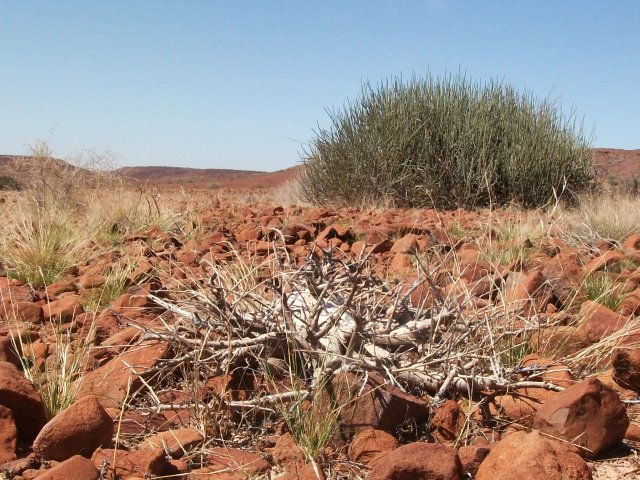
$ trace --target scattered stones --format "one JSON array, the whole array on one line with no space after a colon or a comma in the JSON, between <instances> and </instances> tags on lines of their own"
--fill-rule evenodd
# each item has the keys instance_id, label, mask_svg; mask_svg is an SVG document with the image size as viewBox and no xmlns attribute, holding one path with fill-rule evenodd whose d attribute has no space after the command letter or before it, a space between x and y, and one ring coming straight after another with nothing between
<instances>
[{"instance_id":1,"label":"scattered stones","mask_svg":"<svg viewBox=\"0 0 640 480\"><path fill-rule=\"evenodd\" d=\"M465 302L455 321L486 312L498 326L497 308L517 319L513 328L529 327L533 317L545 326L531 336L519 336L533 352L549 352L553 359L534 354L521 359L514 371L503 371L508 381L548 382L567 390L560 392L530 386L501 390L474 390L474 394L496 400L468 417L460 407L464 389L449 388L438 408L431 409L428 399L437 389L428 384L410 390L402 371L418 357L412 348L377 343L367 347L403 359L388 372L374 367L364 378L342 371L330 384L319 403L325 414L337 414L341 429L330 438L320 457L332 459L332 473L337 473L343 460L347 470L338 472L345 478L356 475L347 468L369 468L373 480L403 478L577 480L592 478L582 456L600 455L624 439L635 442L640 438L640 425L630 422L615 392L594 379L579 382L561 361L563 354L579 351L618 331L640 314L640 233L631 234L622 246L603 240L584 247L552 237L535 242L514 245L529 250L525 258L505 264L486 261L483 242L490 237L495 248L513 248L498 230L478 230L488 212L432 212L428 211L282 208L276 205L249 205L236 209L223 197L190 227L188 241L157 229L126 236L122 251L135 268L127 280L130 289L98 313L84 304L103 287L121 253L108 252L90 262L67 270L63 278L41 291L0 276L0 474L23 479L97 479L104 465L106 478L140 479L153 477L242 480L255 475L280 479L324 479L323 462L312 465L284 423L251 450L204 446L203 434L193 428L194 402L249 402L290 388L290 367L279 345L267 361L271 384L253 371L254 365L225 374L217 372L188 391L178 382L158 383L154 376L140 377L145 371L168 364L174 352L179 365L181 352L165 341L150 340L149 330L180 316L151 302L149 293L163 294L172 303L178 290L209 280L217 268L234 268L236 261L283 261L302 268L312 254L346 262L372 254L371 274L408 293L406 306L427 312L441 307L441 295L450 303ZM83 338L91 325L96 329L95 345L77 402L46 424L40 396L20 371L27 352L36 368L48 368L57 354L51 323L58 325L74 340ZM629 335L618 343L610 358L613 368L608 382L622 398L633 399L640 390L640 355L636 337ZM585 301L583 283L588 275L605 275L619 285L624 298L614 312L598 302ZM158 411L121 409L121 403L146 390L148 381L162 406ZM112 450L113 416L118 416L119 431L128 449ZM438 327L416 338L417 351L441 333ZM13 346L9 332L29 346L29 352ZM225 341L225 331L211 331L210 342ZM438 444L419 442L399 446L398 435L403 442L427 437ZM250 274L261 283L269 274L258 270ZM626 405L630 417L637 418L638 406ZM225 297L216 298L215 308L224 308ZM546 434L516 430L533 426ZM465 379L474 374L460 363ZM458 438L469 444L454 451ZM434 283L424 281L424 266ZM444 225L460 229L454 236ZM202 462L192 464L194 450ZM236 405L231 416L245 411ZM509 421L508 429L494 427Z\"/></svg>"}]
</instances>

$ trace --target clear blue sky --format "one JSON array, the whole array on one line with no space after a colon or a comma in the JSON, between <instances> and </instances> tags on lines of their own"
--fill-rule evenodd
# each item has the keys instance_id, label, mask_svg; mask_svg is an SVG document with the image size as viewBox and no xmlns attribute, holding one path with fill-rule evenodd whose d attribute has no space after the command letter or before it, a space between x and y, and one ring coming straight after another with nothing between
<instances>
[{"instance_id":1,"label":"clear blue sky","mask_svg":"<svg viewBox=\"0 0 640 480\"><path fill-rule=\"evenodd\" d=\"M85 148L115 151L122 165L171 165L195 167L276 170L297 164L302 144L310 140L317 125L329 125L324 108L341 107L347 98L355 99L364 80L375 82L391 76L464 71L475 80L500 79L540 96L552 95L566 109L575 108L589 130L595 126L594 146L640 149L640 0L594 1L590 0L470 1L434 0L204 1L51 1L1 0L0 5L0 153L21 154L36 140L47 139L57 155L63 158Z\"/></svg>"}]
</instances>

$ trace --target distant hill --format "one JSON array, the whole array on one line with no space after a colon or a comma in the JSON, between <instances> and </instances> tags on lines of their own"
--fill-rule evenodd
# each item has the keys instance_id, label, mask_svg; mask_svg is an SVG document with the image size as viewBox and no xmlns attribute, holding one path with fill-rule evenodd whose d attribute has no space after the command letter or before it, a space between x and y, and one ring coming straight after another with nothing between
<instances>
[{"instance_id":1,"label":"distant hill","mask_svg":"<svg viewBox=\"0 0 640 480\"><path fill-rule=\"evenodd\" d=\"M275 172L268 172L222 169L200 169L176 167L166 167L150 166L148 167L124 167L115 171L116 174L131 181L157 186L171 187L208 188L265 188L277 185L295 176L299 166Z\"/></svg>"},{"instance_id":2,"label":"distant hill","mask_svg":"<svg viewBox=\"0 0 640 480\"><path fill-rule=\"evenodd\" d=\"M594 152L594 165L599 175L603 177L610 176L615 177L621 180L632 180L640 177L640 149L633 150L629 150L606 148L597 148L593 150Z\"/></svg>"},{"instance_id":3,"label":"distant hill","mask_svg":"<svg viewBox=\"0 0 640 480\"><path fill-rule=\"evenodd\" d=\"M178 167L151 166L125 167L117 169L113 173L132 183L143 183L153 186L173 188L240 188L245 189L274 187L294 178L299 174L300 165L274 172L251 171L227 169L202 169ZM622 180L631 180L640 177L640 150L628 150L608 148L593 148L595 170L600 177L612 176ZM28 183L32 170L29 166L30 157L22 156L0 155L0 176L11 176L21 184ZM62 163L67 168L76 168L61 160L54 160Z\"/></svg>"}]
</instances>

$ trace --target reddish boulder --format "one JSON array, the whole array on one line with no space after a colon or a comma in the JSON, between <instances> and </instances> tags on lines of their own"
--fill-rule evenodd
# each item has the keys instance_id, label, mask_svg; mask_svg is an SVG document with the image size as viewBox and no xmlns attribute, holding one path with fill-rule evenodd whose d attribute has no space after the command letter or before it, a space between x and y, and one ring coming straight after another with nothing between
<instances>
[{"instance_id":1,"label":"reddish boulder","mask_svg":"<svg viewBox=\"0 0 640 480\"><path fill-rule=\"evenodd\" d=\"M254 453L236 448L231 448L218 447L207 450L207 457L208 467L235 471L239 471L246 475L255 475L265 473L269 468L269 463L262 457Z\"/></svg>"},{"instance_id":2,"label":"reddish boulder","mask_svg":"<svg viewBox=\"0 0 640 480\"><path fill-rule=\"evenodd\" d=\"M539 480L592 480L591 473L585 461L567 445L544 436L538 432L534 431L530 433L516 432L511 434L493 446L490 453L478 468L475 480L511 480L516 479Z\"/></svg>"},{"instance_id":3,"label":"reddish boulder","mask_svg":"<svg viewBox=\"0 0 640 480\"><path fill-rule=\"evenodd\" d=\"M60 299L53 301L44 306L43 308L45 319L50 321L65 322L71 321L75 316L84 312L84 310L80 303L80 297L77 295L70 294Z\"/></svg>"},{"instance_id":4,"label":"reddish boulder","mask_svg":"<svg viewBox=\"0 0 640 480\"><path fill-rule=\"evenodd\" d=\"M103 465L107 465L112 477L117 478L126 478L130 477L151 478L162 475L167 464L167 461L163 450L141 450L133 451L106 449L99 448L92 456L91 461L96 468L101 469Z\"/></svg>"},{"instance_id":5,"label":"reddish boulder","mask_svg":"<svg viewBox=\"0 0 640 480\"><path fill-rule=\"evenodd\" d=\"M474 477L476 474L480 465L491 451L492 445L469 445L461 447L458 451L458 453L463 469L463 473L472 477Z\"/></svg>"},{"instance_id":6,"label":"reddish boulder","mask_svg":"<svg viewBox=\"0 0 640 480\"><path fill-rule=\"evenodd\" d=\"M67 480L71 479L76 480L98 480L100 474L98 470L91 461L79 455L76 455L63 462L56 465L52 468L37 476L37 480Z\"/></svg>"},{"instance_id":7,"label":"reddish boulder","mask_svg":"<svg viewBox=\"0 0 640 480\"><path fill-rule=\"evenodd\" d=\"M391 252L396 253L412 253L416 251L418 247L417 240L417 236L414 234L408 234L395 241L392 248L391 247Z\"/></svg>"},{"instance_id":8,"label":"reddish boulder","mask_svg":"<svg viewBox=\"0 0 640 480\"><path fill-rule=\"evenodd\" d=\"M33 443L33 449L42 459L61 461L78 454L89 458L97 448L110 446L114 428L112 419L94 396L85 396L58 414L43 427Z\"/></svg>"},{"instance_id":9,"label":"reddish boulder","mask_svg":"<svg viewBox=\"0 0 640 480\"><path fill-rule=\"evenodd\" d=\"M392 435L384 431L371 429L363 431L354 437L348 448L348 454L350 459L355 462L368 465L380 457L398 448L399 444L398 440Z\"/></svg>"},{"instance_id":10,"label":"reddish boulder","mask_svg":"<svg viewBox=\"0 0 640 480\"><path fill-rule=\"evenodd\" d=\"M4 362L0 362L0 404L10 409L12 413L17 431L18 441L23 442L29 442L34 439L46 422L46 418L44 408L39 394L34 387L12 363Z\"/></svg>"},{"instance_id":11,"label":"reddish boulder","mask_svg":"<svg viewBox=\"0 0 640 480\"><path fill-rule=\"evenodd\" d=\"M462 466L456 451L451 448L441 445L431 443L415 442L400 447L388 454L378 459L373 465L368 480L403 480L407 479L444 480L462 480Z\"/></svg>"},{"instance_id":12,"label":"reddish boulder","mask_svg":"<svg viewBox=\"0 0 640 480\"><path fill-rule=\"evenodd\" d=\"M337 405L342 405L339 415L340 422L343 434L349 435L373 428L387 431L391 433L395 432L398 426L408 419L412 419L419 423L426 421L429 415L428 402L404 392L395 386L387 384L383 378L376 374L370 374L366 385L362 386L362 380L350 374L340 374L333 378L330 386L323 391L320 397L320 408L325 408L329 411Z\"/></svg>"},{"instance_id":13,"label":"reddish boulder","mask_svg":"<svg viewBox=\"0 0 640 480\"><path fill-rule=\"evenodd\" d=\"M635 251L640 251L640 235L639 233L635 233L630 235L629 236L623 243L623 248L630 251L634 252Z\"/></svg>"},{"instance_id":14,"label":"reddish boulder","mask_svg":"<svg viewBox=\"0 0 640 480\"><path fill-rule=\"evenodd\" d=\"M201 445L204 440L203 436L196 430L192 428L187 428L183 429L168 430L149 437L138 446L139 450L146 450L160 449L173 458L180 458L188 453L197 446Z\"/></svg>"},{"instance_id":15,"label":"reddish boulder","mask_svg":"<svg viewBox=\"0 0 640 480\"><path fill-rule=\"evenodd\" d=\"M617 269L619 271L620 262L624 259L624 255L618 252L609 250L597 257L596 257L586 264L584 268L585 275L589 275L597 271Z\"/></svg>"},{"instance_id":16,"label":"reddish boulder","mask_svg":"<svg viewBox=\"0 0 640 480\"><path fill-rule=\"evenodd\" d=\"M611 388L604 385L596 378L590 378L554 395L545 401L544 405L538 409L534 422L534 428L555 438L566 440L582 447L581 454L588 457L594 457L604 450L621 442L630 423L624 406L617 395Z\"/></svg>"},{"instance_id":17,"label":"reddish boulder","mask_svg":"<svg viewBox=\"0 0 640 480\"><path fill-rule=\"evenodd\" d=\"M35 324L40 324L44 319L43 311L41 306L35 303L28 301L19 301L8 299L6 299L0 303L0 320L17 321Z\"/></svg>"},{"instance_id":18,"label":"reddish boulder","mask_svg":"<svg viewBox=\"0 0 640 480\"><path fill-rule=\"evenodd\" d=\"M619 347L614 350L612 356L613 378L620 386L640 392L640 348L635 348Z\"/></svg>"},{"instance_id":19,"label":"reddish boulder","mask_svg":"<svg viewBox=\"0 0 640 480\"><path fill-rule=\"evenodd\" d=\"M617 313L625 317L634 316L640 314L640 288L637 288L626 295L624 299L620 305L617 309Z\"/></svg>"},{"instance_id":20,"label":"reddish boulder","mask_svg":"<svg viewBox=\"0 0 640 480\"><path fill-rule=\"evenodd\" d=\"M464 413L456 401L452 400L445 400L438 408L432 418L431 427L432 433L437 440L441 442L452 442L457 439L465 423L466 418Z\"/></svg>"},{"instance_id":21,"label":"reddish boulder","mask_svg":"<svg viewBox=\"0 0 640 480\"><path fill-rule=\"evenodd\" d=\"M589 340L594 343L599 341L606 336L610 335L624 326L627 320L623 316L596 302L590 301L585 301L581 306L579 316L585 319L582 328Z\"/></svg>"},{"instance_id":22,"label":"reddish boulder","mask_svg":"<svg viewBox=\"0 0 640 480\"><path fill-rule=\"evenodd\" d=\"M12 411L7 407L0 405L0 464L4 464L16 459L16 453L17 431L13 418Z\"/></svg>"},{"instance_id":23,"label":"reddish boulder","mask_svg":"<svg viewBox=\"0 0 640 480\"><path fill-rule=\"evenodd\" d=\"M138 372L142 372L154 366L168 355L170 348L166 342L147 341L129 348L125 353L94 370L89 372L84 375L78 396L80 398L87 395L95 395L104 407L118 407L120 402L124 400L128 388L133 391L140 387L140 378Z\"/></svg>"}]
</instances>

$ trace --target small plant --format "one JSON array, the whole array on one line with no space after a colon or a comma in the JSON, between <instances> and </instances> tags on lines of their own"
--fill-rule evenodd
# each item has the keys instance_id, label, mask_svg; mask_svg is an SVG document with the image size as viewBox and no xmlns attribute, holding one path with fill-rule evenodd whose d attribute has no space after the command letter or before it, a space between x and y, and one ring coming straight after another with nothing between
<instances>
[{"instance_id":1,"label":"small plant","mask_svg":"<svg viewBox=\"0 0 640 480\"><path fill-rule=\"evenodd\" d=\"M293 401L291 406L282 408L283 417L291 434L309 462L313 464L319 459L331 438L335 435L339 428L339 417L340 407L336 407L327 411L321 400L316 395L308 401L304 401L302 396Z\"/></svg>"},{"instance_id":2,"label":"small plant","mask_svg":"<svg viewBox=\"0 0 640 480\"><path fill-rule=\"evenodd\" d=\"M582 287L587 299L597 302L605 306L614 312L623 300L623 296L621 292L622 285L615 282L607 272L595 272L585 278Z\"/></svg>"},{"instance_id":3,"label":"small plant","mask_svg":"<svg viewBox=\"0 0 640 480\"><path fill-rule=\"evenodd\" d=\"M95 330L93 321L87 328L84 336L73 339L70 329L55 321L51 321L50 325L55 339L52 351L41 366L37 362L37 358L32 343L23 341L21 336L11 335L13 349L19 354L25 377L31 381L40 394L47 418L50 419L69 406L73 404L80 390L82 377L87 368L89 358L88 354L93 344L95 336Z\"/></svg>"},{"instance_id":4,"label":"small plant","mask_svg":"<svg viewBox=\"0 0 640 480\"><path fill-rule=\"evenodd\" d=\"M111 269L106 277L105 283L93 293L90 296L87 300L86 307L89 310L97 311L100 307L104 307L123 294L131 284L130 274L135 270L135 266L125 262L121 262Z\"/></svg>"},{"instance_id":5,"label":"small plant","mask_svg":"<svg viewBox=\"0 0 640 480\"><path fill-rule=\"evenodd\" d=\"M0 250L8 266L8 273L10 277L15 278L36 288L40 288L57 280L62 273L70 266L77 262L79 256L90 240L90 233L76 226L70 212L61 211L57 212L49 212L41 216L34 217L23 211L11 220L13 228L6 230L0 244Z\"/></svg>"}]
</instances>

